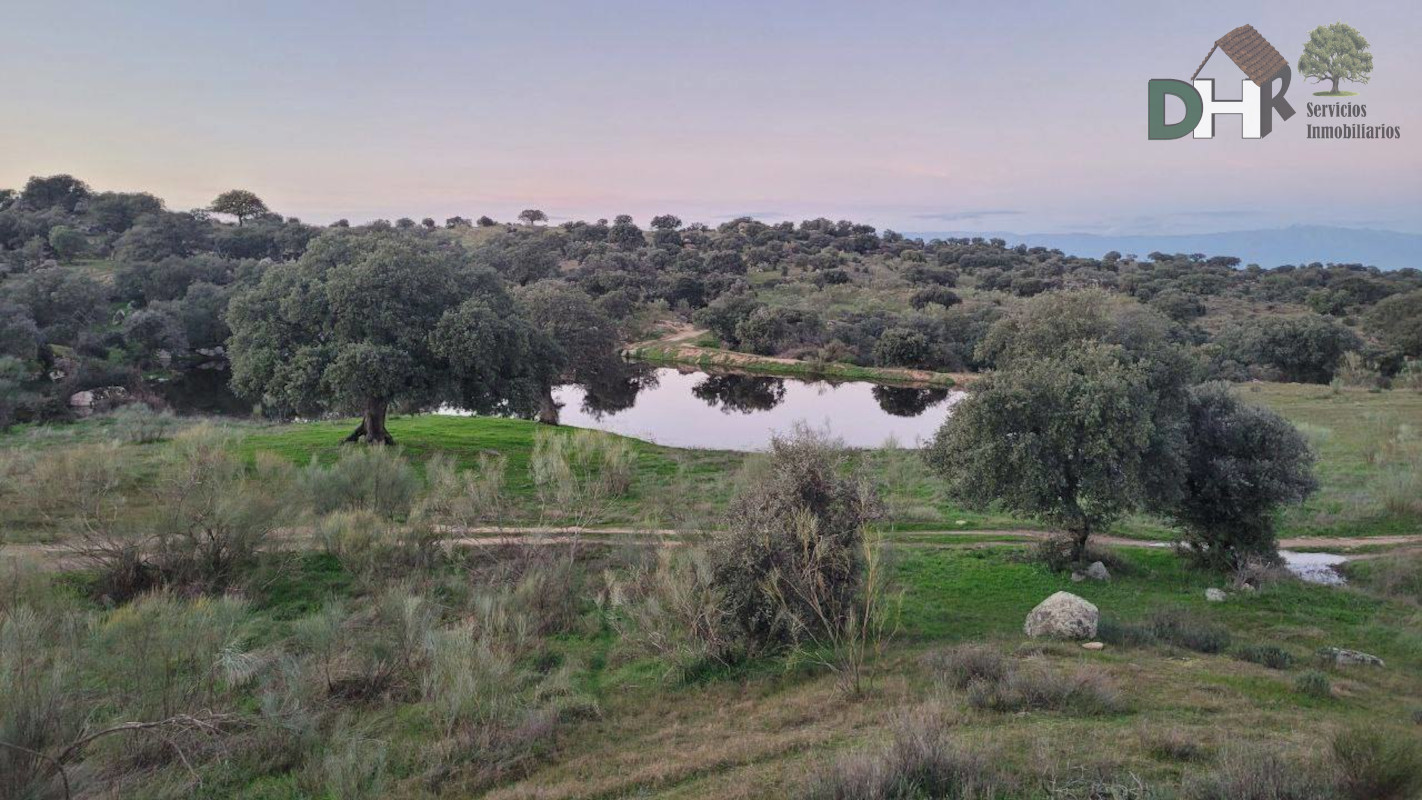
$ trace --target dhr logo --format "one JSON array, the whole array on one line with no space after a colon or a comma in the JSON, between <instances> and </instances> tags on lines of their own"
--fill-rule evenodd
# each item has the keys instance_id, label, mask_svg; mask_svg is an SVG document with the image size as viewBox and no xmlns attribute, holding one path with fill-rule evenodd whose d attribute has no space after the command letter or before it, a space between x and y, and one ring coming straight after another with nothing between
<instances>
[{"instance_id":1,"label":"dhr logo","mask_svg":"<svg viewBox=\"0 0 1422 800\"><path fill-rule=\"evenodd\" d=\"M1242 117L1243 139L1260 139L1272 132L1273 113L1277 111L1281 119L1288 120L1295 112L1284 96L1289 86L1292 72L1286 59L1249 24L1231 31L1216 42L1189 82L1172 79L1154 79L1149 81L1149 138L1153 140L1179 139L1192 132L1195 139L1214 138L1214 116L1236 114ZM1198 80L1198 75L1216 49L1222 50L1246 76L1241 82L1241 100L1215 100L1214 81L1209 79ZM1166 96L1176 96L1184 103L1184 118L1174 123L1166 123ZM1274 86L1275 80L1282 80L1276 93Z\"/></svg>"}]
</instances>

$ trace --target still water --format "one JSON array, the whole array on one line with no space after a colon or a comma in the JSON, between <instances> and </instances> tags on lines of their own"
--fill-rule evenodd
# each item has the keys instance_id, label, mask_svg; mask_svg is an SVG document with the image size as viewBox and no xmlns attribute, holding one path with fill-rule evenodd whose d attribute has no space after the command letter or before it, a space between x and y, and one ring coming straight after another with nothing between
<instances>
[{"instance_id":1,"label":"still water","mask_svg":"<svg viewBox=\"0 0 1422 800\"><path fill-rule=\"evenodd\" d=\"M906 447L928 442L947 417L950 406L964 394L941 389L896 388L861 382L836 383L736 374L713 374L669 368L644 369L610 387L563 386L554 391L561 424L609 431L670 446L689 448L759 450L767 448L773 434L789 432L799 423L833 434L852 447L878 447L891 437Z\"/></svg>"}]
</instances>

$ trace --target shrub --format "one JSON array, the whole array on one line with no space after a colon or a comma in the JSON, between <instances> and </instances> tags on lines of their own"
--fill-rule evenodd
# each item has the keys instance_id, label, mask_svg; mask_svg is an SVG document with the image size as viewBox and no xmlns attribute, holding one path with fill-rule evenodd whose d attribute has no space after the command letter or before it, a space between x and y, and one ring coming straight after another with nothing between
<instances>
[{"instance_id":1,"label":"shrub","mask_svg":"<svg viewBox=\"0 0 1422 800\"><path fill-rule=\"evenodd\" d=\"M314 459L298 476L299 490L313 512L323 515L337 510L366 510L388 518L398 518L408 514L419 487L419 477L397 448L383 447L351 447L343 449L337 461L329 466L323 466Z\"/></svg>"},{"instance_id":2,"label":"shrub","mask_svg":"<svg viewBox=\"0 0 1422 800\"><path fill-rule=\"evenodd\" d=\"M315 525L316 536L327 552L336 557L343 569L356 576L369 577L374 574L385 559L387 548L392 538L390 522L369 511L335 511L320 518Z\"/></svg>"},{"instance_id":3,"label":"shrub","mask_svg":"<svg viewBox=\"0 0 1422 800\"><path fill-rule=\"evenodd\" d=\"M915 308L921 309L930 304L936 304L948 308L962 303L961 298L949 288L942 286L933 286L915 291L910 298L910 304Z\"/></svg>"},{"instance_id":4,"label":"shrub","mask_svg":"<svg viewBox=\"0 0 1422 800\"><path fill-rule=\"evenodd\" d=\"M224 589L254 565L259 552L271 532L283 521L285 511L279 497L247 475L244 462L232 452L230 435L209 425L201 425L185 430L175 438L160 469L155 492L161 509L154 523L152 548L154 561L165 582L216 592Z\"/></svg>"},{"instance_id":5,"label":"shrub","mask_svg":"<svg viewBox=\"0 0 1422 800\"><path fill-rule=\"evenodd\" d=\"M1331 683L1328 675L1318 670L1309 670L1297 676L1294 683L1295 691L1305 696L1317 698L1328 698L1332 697Z\"/></svg>"},{"instance_id":6,"label":"shrub","mask_svg":"<svg viewBox=\"0 0 1422 800\"><path fill-rule=\"evenodd\" d=\"M508 499L506 495L506 458L500 454L480 453L477 469L461 471L452 459L442 454L434 458L426 466L427 491L417 504L415 517L423 521L437 520L463 527L469 527L490 523L498 524L504 518Z\"/></svg>"},{"instance_id":7,"label":"shrub","mask_svg":"<svg viewBox=\"0 0 1422 800\"><path fill-rule=\"evenodd\" d=\"M636 465L636 453L627 439L589 430L579 430L572 433L556 430L542 430L536 434L529 470L543 510L574 526L583 527L602 521L611 510L614 503L629 492Z\"/></svg>"},{"instance_id":8,"label":"shrub","mask_svg":"<svg viewBox=\"0 0 1422 800\"><path fill-rule=\"evenodd\" d=\"M839 445L803 428L790 437L773 438L767 473L760 480L743 486L731 503L726 522L728 531L717 539L711 552L712 582L723 603L723 615L749 650L757 651L805 640L847 621L862 583L864 527L877 513L879 503L869 484L855 474L847 474L847 454Z\"/></svg>"},{"instance_id":9,"label":"shrub","mask_svg":"<svg viewBox=\"0 0 1422 800\"><path fill-rule=\"evenodd\" d=\"M705 550L699 547L658 549L655 562L634 571L626 582L615 581L608 587L611 606L622 613L613 618L624 638L639 649L653 653L672 667L683 682L712 664L724 664L730 647L726 637L732 629L724 620L719 596L713 584L710 560Z\"/></svg>"},{"instance_id":10,"label":"shrub","mask_svg":"<svg viewBox=\"0 0 1422 800\"><path fill-rule=\"evenodd\" d=\"M914 800L918 798L943 798L947 800L984 800L1003 796L1008 783L983 756L966 751L950 743L947 724L929 711L908 717L897 726L892 742L884 749L854 752L843 756L814 775L801 796L807 800Z\"/></svg>"},{"instance_id":11,"label":"shrub","mask_svg":"<svg viewBox=\"0 0 1422 800\"><path fill-rule=\"evenodd\" d=\"M1121 646L1143 646L1156 643L1158 640L1150 624L1124 623L1110 617L1102 617L1098 622L1097 639L1105 643Z\"/></svg>"},{"instance_id":12,"label":"shrub","mask_svg":"<svg viewBox=\"0 0 1422 800\"><path fill-rule=\"evenodd\" d=\"M1220 653L1228 648L1231 638L1228 629L1218 625L1202 621L1178 609L1160 610L1151 615L1149 622L1153 633L1156 638L1182 648L1208 654Z\"/></svg>"},{"instance_id":13,"label":"shrub","mask_svg":"<svg viewBox=\"0 0 1422 800\"><path fill-rule=\"evenodd\" d=\"M170 437L180 425L179 420L170 413L156 411L145 404L137 403L124 406L113 412L110 416L114 438L122 442L138 444L146 444L161 441Z\"/></svg>"},{"instance_id":14,"label":"shrub","mask_svg":"<svg viewBox=\"0 0 1422 800\"><path fill-rule=\"evenodd\" d=\"M1110 679L1097 672L1081 671L1068 674L1033 668L1019 668L1010 670L998 680L975 679L967 685L967 702L974 708L1005 713L1029 711L1055 711L1077 716L1092 716L1122 713L1128 709L1120 691Z\"/></svg>"},{"instance_id":15,"label":"shrub","mask_svg":"<svg viewBox=\"0 0 1422 800\"><path fill-rule=\"evenodd\" d=\"M1212 772L1186 780L1183 796L1189 800L1329 800L1336 797L1332 783L1317 768L1285 759L1273 751L1258 749L1236 749L1226 752L1219 767Z\"/></svg>"},{"instance_id":16,"label":"shrub","mask_svg":"<svg viewBox=\"0 0 1422 800\"><path fill-rule=\"evenodd\" d=\"M965 689L974 681L993 683L1003 680L1010 668L1008 661L1000 652L983 645L962 645L928 654L926 662L939 681L954 689Z\"/></svg>"},{"instance_id":17,"label":"shrub","mask_svg":"<svg viewBox=\"0 0 1422 800\"><path fill-rule=\"evenodd\" d=\"M1142 747L1151 757L1165 761L1196 763L1211 760L1214 756L1214 749L1188 732L1176 727L1164 728L1152 726L1142 728L1139 734Z\"/></svg>"},{"instance_id":18,"label":"shrub","mask_svg":"<svg viewBox=\"0 0 1422 800\"><path fill-rule=\"evenodd\" d=\"M1340 782L1347 797L1357 800L1408 800L1422 794L1422 747L1417 738L1398 732L1369 727L1350 729L1336 733L1331 740L1331 752L1339 771Z\"/></svg>"},{"instance_id":19,"label":"shrub","mask_svg":"<svg viewBox=\"0 0 1422 800\"><path fill-rule=\"evenodd\" d=\"M1221 358L1258 368L1268 368L1282 381L1326 384L1331 380L1338 364L1346 352L1359 349L1363 343L1357 334L1337 320L1315 314L1289 317L1273 316L1238 324L1216 336Z\"/></svg>"},{"instance_id":20,"label":"shrub","mask_svg":"<svg viewBox=\"0 0 1422 800\"><path fill-rule=\"evenodd\" d=\"M314 795L326 794L351 800L373 800L387 796L387 745L382 741L362 736L356 731L343 730L332 734L325 746L319 761L314 761L308 768L305 782Z\"/></svg>"},{"instance_id":21,"label":"shrub","mask_svg":"<svg viewBox=\"0 0 1422 800\"><path fill-rule=\"evenodd\" d=\"M1293 656L1287 651L1279 647L1270 645L1244 645L1236 650L1235 655L1241 660L1262 665L1277 670L1284 670L1290 668L1293 663Z\"/></svg>"}]
</instances>

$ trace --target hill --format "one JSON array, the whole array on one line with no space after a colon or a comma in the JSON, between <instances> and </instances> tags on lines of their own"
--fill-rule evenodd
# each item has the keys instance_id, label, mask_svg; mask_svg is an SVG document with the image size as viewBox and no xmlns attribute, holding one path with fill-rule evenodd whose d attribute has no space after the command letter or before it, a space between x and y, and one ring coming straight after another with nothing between
<instances>
[{"instance_id":1,"label":"hill","mask_svg":"<svg viewBox=\"0 0 1422 800\"><path fill-rule=\"evenodd\" d=\"M926 239L970 236L999 237L1015 243L1056 248L1068 254L1086 257L1099 257L1109 251L1144 255L1150 252L1228 254L1236 256L1245 264L1254 263L1267 268L1288 264L1301 265L1311 263L1358 263L1390 270L1422 267L1422 235L1383 230L1301 225L1283 228L1175 235L1106 235L1076 232L1019 234L1006 232L913 232L904 235Z\"/></svg>"}]
</instances>

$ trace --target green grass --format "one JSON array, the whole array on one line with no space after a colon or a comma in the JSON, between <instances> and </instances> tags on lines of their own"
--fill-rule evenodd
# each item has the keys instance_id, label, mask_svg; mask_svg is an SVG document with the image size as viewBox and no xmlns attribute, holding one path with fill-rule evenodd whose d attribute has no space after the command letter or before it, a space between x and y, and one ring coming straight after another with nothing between
<instances>
[{"instance_id":1,"label":"green grass","mask_svg":"<svg viewBox=\"0 0 1422 800\"><path fill-rule=\"evenodd\" d=\"M1117 553L1130 567L1110 581L1076 583L1030 559L1022 548L1006 546L975 549L899 549L893 554L897 579L904 589L904 628L906 635L919 640L951 640L1016 634L1025 616L1038 602L1056 591L1070 591L1097 605L1104 616L1131 622L1161 608L1182 608L1225 626L1246 639L1282 643L1309 651L1327 645L1349 647L1401 659L1400 668L1422 668L1422 640L1405 634L1410 618L1409 610L1363 592L1288 581L1273 585L1260 593L1212 604L1203 597L1206 588L1223 586L1220 575L1192 568L1168 550L1119 549Z\"/></svg>"},{"instance_id":2,"label":"green grass","mask_svg":"<svg viewBox=\"0 0 1422 800\"><path fill-rule=\"evenodd\" d=\"M1312 96L1327 97L1339 97L1356 96L1358 92L1340 90L1336 92L1326 91L1314 92Z\"/></svg>"},{"instance_id":3,"label":"green grass","mask_svg":"<svg viewBox=\"0 0 1422 800\"><path fill-rule=\"evenodd\" d=\"M482 454L501 454L506 460L507 490L524 518L537 519L536 494L528 467L537 434L571 435L578 429L564 426L551 427L524 420L483 417L422 415L390 418L387 425L399 448L420 467L436 454L452 457L461 468L476 468ZM630 496L620 506L618 518L607 522L640 522L643 501L680 478L711 490L704 497L687 499L693 501L725 499L730 485L725 479L740 466L745 454L727 451L681 450L627 438L637 456L636 471ZM336 420L291 425L265 426L254 429L242 436L237 447L249 459L259 452L273 453L301 465L313 460L331 464L341 453L343 439L356 424L356 420Z\"/></svg>"},{"instance_id":4,"label":"green grass","mask_svg":"<svg viewBox=\"0 0 1422 800\"><path fill-rule=\"evenodd\" d=\"M1372 392L1361 389L1334 390L1325 386L1301 384L1252 384L1239 387L1243 396L1275 410L1301 428L1315 449L1320 490L1301 507L1287 510L1281 522L1280 536L1360 536L1422 533L1422 502L1413 512L1390 510L1386 505L1389 476L1422 471L1422 393L1403 390Z\"/></svg>"}]
</instances>

